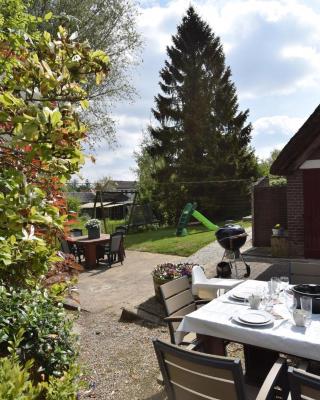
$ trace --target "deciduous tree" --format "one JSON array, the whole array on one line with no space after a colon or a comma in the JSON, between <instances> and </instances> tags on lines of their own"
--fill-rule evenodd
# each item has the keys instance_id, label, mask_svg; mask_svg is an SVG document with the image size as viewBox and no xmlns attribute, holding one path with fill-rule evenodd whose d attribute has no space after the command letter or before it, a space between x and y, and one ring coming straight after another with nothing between
<instances>
[{"instance_id":1,"label":"deciduous tree","mask_svg":"<svg viewBox=\"0 0 320 400\"><path fill-rule=\"evenodd\" d=\"M110 58L112 66L107 79L98 86L90 84L88 88L88 96L93 105L87 112L81 114L90 125L89 137L92 142L102 139L115 140L115 124L112 115L116 103L123 101L132 101L135 95L135 90L131 81L132 68L140 62L140 50L142 42L137 27L138 8L134 0L31 0L31 9L35 15L42 16L51 11L54 15L54 19L50 21L50 26L44 25L48 29L53 30L60 25L67 26L71 32L77 32L79 41L88 41L93 49L103 49Z\"/></svg>"}]
</instances>

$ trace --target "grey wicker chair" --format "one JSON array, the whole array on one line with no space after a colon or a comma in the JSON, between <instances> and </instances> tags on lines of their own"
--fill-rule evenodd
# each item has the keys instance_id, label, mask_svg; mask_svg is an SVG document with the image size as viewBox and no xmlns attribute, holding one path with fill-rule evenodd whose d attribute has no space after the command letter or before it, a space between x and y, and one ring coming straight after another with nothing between
<instances>
[{"instance_id":1,"label":"grey wicker chair","mask_svg":"<svg viewBox=\"0 0 320 400\"><path fill-rule=\"evenodd\" d=\"M163 378L166 392L169 400L243 400L254 399L259 400L286 399L288 394L288 387L286 383L286 363L284 359L278 359L271 369L259 391L259 388L246 385L245 383L240 360L226 357L215 356L184 349L184 348L157 340L155 339L153 343Z\"/></svg>"}]
</instances>

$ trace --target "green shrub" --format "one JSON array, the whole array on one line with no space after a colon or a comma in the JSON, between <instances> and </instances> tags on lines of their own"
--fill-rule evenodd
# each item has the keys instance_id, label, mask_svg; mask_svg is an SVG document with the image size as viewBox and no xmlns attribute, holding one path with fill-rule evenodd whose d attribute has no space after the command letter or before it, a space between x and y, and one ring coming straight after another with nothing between
<instances>
[{"instance_id":1,"label":"green shrub","mask_svg":"<svg viewBox=\"0 0 320 400\"><path fill-rule=\"evenodd\" d=\"M32 364L30 360L26 365L22 367L14 357L6 357L4 358L0 358L0 400L29 400L38 399L41 392L41 385L34 386L30 379L29 370Z\"/></svg>"},{"instance_id":2,"label":"green shrub","mask_svg":"<svg viewBox=\"0 0 320 400\"><path fill-rule=\"evenodd\" d=\"M78 368L72 367L69 372L65 372L62 378L50 377L49 382L33 383L30 373L33 363L30 359L24 366L21 366L16 356L10 356L8 357L0 358L0 400L76 400L80 384L78 378Z\"/></svg>"},{"instance_id":3,"label":"green shrub","mask_svg":"<svg viewBox=\"0 0 320 400\"><path fill-rule=\"evenodd\" d=\"M22 327L24 331L23 337L19 346L19 356L20 360L23 364L29 360L34 358L34 363L32 370L35 375L35 379L40 378L40 374L44 374L46 379L51 375L59 377L70 368L76 357L75 338L71 331L71 322L66 318L66 314L62 306L57 306L52 298L49 297L47 291L38 289L30 290L23 289L15 290L11 288L7 290L4 286L0 286L0 355L4 356L8 354L8 344L17 334Z\"/></svg>"},{"instance_id":4,"label":"green shrub","mask_svg":"<svg viewBox=\"0 0 320 400\"><path fill-rule=\"evenodd\" d=\"M64 373L64 374L61 378L51 377L50 376L49 383L46 388L46 393L45 400L77 400L77 392L81 385L78 378L79 376L79 371L77 367L72 367L69 371Z\"/></svg>"},{"instance_id":5,"label":"green shrub","mask_svg":"<svg viewBox=\"0 0 320 400\"><path fill-rule=\"evenodd\" d=\"M67 207L69 212L71 211L75 212L79 212L81 203L80 203L79 199L78 199L74 197L67 197Z\"/></svg>"}]
</instances>

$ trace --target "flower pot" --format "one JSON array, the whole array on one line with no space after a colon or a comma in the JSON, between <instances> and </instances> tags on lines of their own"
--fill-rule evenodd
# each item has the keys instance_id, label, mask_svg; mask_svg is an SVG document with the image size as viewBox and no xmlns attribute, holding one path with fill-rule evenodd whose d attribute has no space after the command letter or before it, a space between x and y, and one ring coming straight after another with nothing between
<instances>
[{"instance_id":1,"label":"flower pot","mask_svg":"<svg viewBox=\"0 0 320 400\"><path fill-rule=\"evenodd\" d=\"M161 285L169 282L175 279L178 279L179 277L178 278L168 279L161 279L153 276L153 282L154 286L155 296L159 302L163 303L161 294L160 287ZM192 280L192 279L190 276L189 281L191 286Z\"/></svg>"},{"instance_id":2,"label":"flower pot","mask_svg":"<svg viewBox=\"0 0 320 400\"><path fill-rule=\"evenodd\" d=\"M275 236L279 236L280 235L279 231L281 230L277 229L272 229L272 234Z\"/></svg>"},{"instance_id":3,"label":"flower pot","mask_svg":"<svg viewBox=\"0 0 320 400\"><path fill-rule=\"evenodd\" d=\"M168 280L158 278L153 276L153 282L154 286L155 296L158 301L162 303L162 298L160 290L160 287L161 285L171 281L173 279L166 279Z\"/></svg>"},{"instance_id":4,"label":"flower pot","mask_svg":"<svg viewBox=\"0 0 320 400\"><path fill-rule=\"evenodd\" d=\"M88 239L96 239L100 238L100 227L92 227L87 229L88 231Z\"/></svg>"}]
</instances>

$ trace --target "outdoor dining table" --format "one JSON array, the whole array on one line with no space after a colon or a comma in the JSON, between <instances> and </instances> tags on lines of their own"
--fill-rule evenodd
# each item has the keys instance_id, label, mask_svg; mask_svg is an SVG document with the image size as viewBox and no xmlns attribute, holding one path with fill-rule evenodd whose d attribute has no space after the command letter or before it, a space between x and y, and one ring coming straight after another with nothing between
<instances>
[{"instance_id":1,"label":"outdoor dining table","mask_svg":"<svg viewBox=\"0 0 320 400\"><path fill-rule=\"evenodd\" d=\"M105 244L109 242L110 240L110 235L108 234L102 234L101 233L100 238L94 239L88 239L88 236L81 236L75 237L71 236L66 238L66 240L70 243L74 244L78 244L82 246L84 250L85 264L86 267L91 268L95 266L96 266L97 260L97 246Z\"/></svg>"},{"instance_id":2,"label":"outdoor dining table","mask_svg":"<svg viewBox=\"0 0 320 400\"><path fill-rule=\"evenodd\" d=\"M267 288L267 282L252 280L247 280L233 289L195 311L185 316L179 326L176 334L178 335L182 332L195 332L203 341L205 352L223 355L225 340L231 341L244 344L248 348L253 347L268 352L276 354L281 353L300 357L312 360L320 361L320 314L312 314L311 324L307 327L299 327L294 324L291 316L280 296L279 301L274 304L271 314L275 316L274 323L263 327L253 327L237 323L232 317L238 313L246 307L250 307L245 302L241 303L234 301L231 297L232 293L241 290L248 292L254 292ZM254 369L258 365L250 365Z\"/></svg>"}]
</instances>

